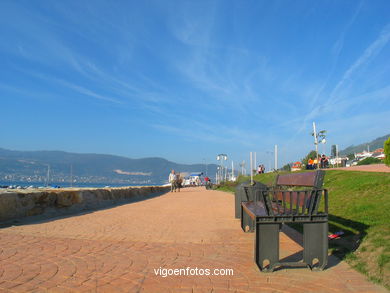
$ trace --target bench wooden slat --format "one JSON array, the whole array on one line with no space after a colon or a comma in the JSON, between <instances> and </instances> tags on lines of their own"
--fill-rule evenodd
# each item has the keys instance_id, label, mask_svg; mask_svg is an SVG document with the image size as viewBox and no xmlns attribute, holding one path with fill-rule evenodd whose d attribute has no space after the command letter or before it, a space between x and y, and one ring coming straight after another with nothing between
<instances>
[{"instance_id":1,"label":"bench wooden slat","mask_svg":"<svg viewBox=\"0 0 390 293\"><path fill-rule=\"evenodd\" d=\"M275 192L274 190L275 198L279 201L281 201L285 203L290 203L290 210L292 206L294 206L305 207L305 203L309 200L311 195L306 191L280 191L276 190ZM305 196L300 196L300 192L305 194ZM287 192L289 196L284 196ZM287 209L284 205L284 209L286 210Z\"/></svg>"},{"instance_id":2,"label":"bench wooden slat","mask_svg":"<svg viewBox=\"0 0 390 293\"><path fill-rule=\"evenodd\" d=\"M242 206L245 211L254 221L257 216L266 216L268 215L265 208L263 203L259 201L255 202L244 202L243 201Z\"/></svg>"},{"instance_id":3,"label":"bench wooden slat","mask_svg":"<svg viewBox=\"0 0 390 293\"><path fill-rule=\"evenodd\" d=\"M308 187L321 188L323 183L323 180L325 172L322 170L318 170L314 172L295 173L291 174L278 175L276 179L276 185L278 186L282 185L283 186L304 186Z\"/></svg>"}]
</instances>

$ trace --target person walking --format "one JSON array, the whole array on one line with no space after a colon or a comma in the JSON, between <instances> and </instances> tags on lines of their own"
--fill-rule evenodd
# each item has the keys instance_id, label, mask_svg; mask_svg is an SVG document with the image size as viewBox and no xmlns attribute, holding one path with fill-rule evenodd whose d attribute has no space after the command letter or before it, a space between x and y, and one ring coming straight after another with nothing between
<instances>
[{"instance_id":1,"label":"person walking","mask_svg":"<svg viewBox=\"0 0 390 293\"><path fill-rule=\"evenodd\" d=\"M176 175L174 170L173 169L169 175L169 182L171 185L171 192L175 192L176 190Z\"/></svg>"},{"instance_id":2,"label":"person walking","mask_svg":"<svg viewBox=\"0 0 390 293\"><path fill-rule=\"evenodd\" d=\"M175 184L176 186L177 191L180 192L180 190L182 187L182 182L183 180L180 173L179 172L176 176Z\"/></svg>"}]
</instances>

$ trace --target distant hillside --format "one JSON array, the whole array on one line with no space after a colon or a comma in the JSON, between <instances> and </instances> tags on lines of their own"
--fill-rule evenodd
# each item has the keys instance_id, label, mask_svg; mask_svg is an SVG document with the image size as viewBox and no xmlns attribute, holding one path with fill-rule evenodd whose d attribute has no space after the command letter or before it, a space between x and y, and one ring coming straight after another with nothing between
<instances>
[{"instance_id":1,"label":"distant hillside","mask_svg":"<svg viewBox=\"0 0 390 293\"><path fill-rule=\"evenodd\" d=\"M379 148L383 148L384 142L386 140L390 137L390 134L377 138L374 140L370 142L360 144L356 146L353 145L346 148L346 149L339 151L340 155L345 155L362 152L363 150L367 150L369 146L370 151L372 151Z\"/></svg>"},{"instance_id":2,"label":"distant hillside","mask_svg":"<svg viewBox=\"0 0 390 293\"><path fill-rule=\"evenodd\" d=\"M72 153L60 151L13 151L0 148L0 181L23 181L40 182L45 180L48 168L50 165L50 177L52 182L69 182L72 174L72 178L77 182L128 183L147 183L160 184L167 180L170 170L174 169L179 172L206 172L206 166L203 164L196 164L188 165L175 163L162 158L152 158L132 159L119 156L99 154L86 154ZM208 164L207 168L208 174L215 174L217 165L213 164Z\"/></svg>"}]
</instances>

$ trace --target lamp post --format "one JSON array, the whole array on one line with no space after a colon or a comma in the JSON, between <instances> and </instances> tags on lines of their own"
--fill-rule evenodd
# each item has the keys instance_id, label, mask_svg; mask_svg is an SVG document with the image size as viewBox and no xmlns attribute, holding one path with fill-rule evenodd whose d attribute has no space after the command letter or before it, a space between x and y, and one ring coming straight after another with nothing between
<instances>
[{"instance_id":1,"label":"lamp post","mask_svg":"<svg viewBox=\"0 0 390 293\"><path fill-rule=\"evenodd\" d=\"M241 175L246 175L246 172L244 172L245 168L245 161L242 161L239 165L241 168Z\"/></svg>"},{"instance_id":2,"label":"lamp post","mask_svg":"<svg viewBox=\"0 0 390 293\"><path fill-rule=\"evenodd\" d=\"M316 130L316 126L314 121L313 124L313 131L312 136L314 136L314 142L316 150L317 170L319 168L318 153L318 143L320 142L324 144L326 143L326 130L322 130L317 133Z\"/></svg>"},{"instance_id":3,"label":"lamp post","mask_svg":"<svg viewBox=\"0 0 390 293\"><path fill-rule=\"evenodd\" d=\"M219 154L218 156L217 154L216 160L219 161L220 161L219 176L218 174L219 180L217 183L220 183L223 179L223 173L224 169L223 165L223 161L226 161L228 157L227 156L226 154Z\"/></svg>"},{"instance_id":4,"label":"lamp post","mask_svg":"<svg viewBox=\"0 0 390 293\"><path fill-rule=\"evenodd\" d=\"M272 161L272 155L275 153L271 151L266 151L266 152L269 156L268 157L269 165L269 169L270 173L272 169L272 164L271 159Z\"/></svg>"}]
</instances>

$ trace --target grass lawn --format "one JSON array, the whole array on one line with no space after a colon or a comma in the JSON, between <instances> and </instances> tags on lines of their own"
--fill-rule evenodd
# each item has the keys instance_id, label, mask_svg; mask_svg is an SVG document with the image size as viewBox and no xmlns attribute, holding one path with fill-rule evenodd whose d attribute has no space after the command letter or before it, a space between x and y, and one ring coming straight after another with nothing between
<instances>
[{"instance_id":1,"label":"grass lawn","mask_svg":"<svg viewBox=\"0 0 390 293\"><path fill-rule=\"evenodd\" d=\"M382 284L390 290L390 174L386 173L336 170L327 170L324 181L324 188L329 189L329 232L345 231L345 235L339 239L329 241L330 252L345 260L354 268L367 275L370 280ZM270 185L274 183L276 174L272 173L255 175L254 180ZM233 192L237 183L230 183L219 188L219 190ZM238 182L248 181L248 177L240 177Z\"/></svg>"}]
</instances>

